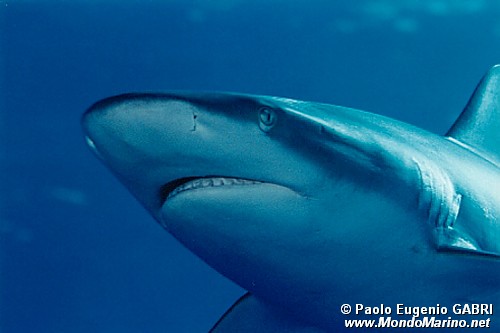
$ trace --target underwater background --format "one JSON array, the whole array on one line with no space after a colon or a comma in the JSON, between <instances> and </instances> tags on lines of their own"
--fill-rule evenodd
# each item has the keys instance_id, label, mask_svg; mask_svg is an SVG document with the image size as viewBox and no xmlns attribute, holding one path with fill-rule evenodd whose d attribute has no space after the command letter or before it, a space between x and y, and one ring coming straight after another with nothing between
<instances>
[{"instance_id":1,"label":"underwater background","mask_svg":"<svg viewBox=\"0 0 500 333\"><path fill-rule=\"evenodd\" d=\"M500 62L500 2L493 0L361 0L355 1L265 0L65 1L1 1L0 6L0 311L0 332L205 332L244 291L211 269L184 248L160 227L85 147L79 121L84 110L99 99L122 92L177 90L217 90L281 96L353 107L393 117L443 135L459 114L479 80L489 67Z\"/></svg>"}]
</instances>

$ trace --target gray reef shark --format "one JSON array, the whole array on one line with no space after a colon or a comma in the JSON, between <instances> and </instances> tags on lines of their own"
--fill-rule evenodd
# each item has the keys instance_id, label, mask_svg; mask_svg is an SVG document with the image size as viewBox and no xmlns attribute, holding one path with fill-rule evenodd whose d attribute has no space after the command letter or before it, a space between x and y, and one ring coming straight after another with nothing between
<instances>
[{"instance_id":1,"label":"gray reef shark","mask_svg":"<svg viewBox=\"0 0 500 333\"><path fill-rule=\"evenodd\" d=\"M422 311L435 312L431 317L445 320L438 325L449 327L460 320L482 319L495 333L500 331L500 300L500 66L495 66L483 78L461 115L444 137L386 117L343 107L284 98L224 93L164 93L124 94L99 101L86 112L82 120L87 143L95 153L162 226L184 245L215 269L248 291L215 325L211 332L339 332L352 319L391 319L390 326L402 325L394 320L423 319ZM419 308L420 316L401 315L397 307ZM470 316L471 311L457 313L452 310L482 308L480 316Z\"/></svg>"}]
</instances>

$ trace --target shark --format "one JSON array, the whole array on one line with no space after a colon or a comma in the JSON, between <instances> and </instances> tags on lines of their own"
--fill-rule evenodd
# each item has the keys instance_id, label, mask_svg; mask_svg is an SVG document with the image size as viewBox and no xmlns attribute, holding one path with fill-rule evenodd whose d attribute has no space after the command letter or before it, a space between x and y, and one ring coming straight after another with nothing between
<instances>
[{"instance_id":1,"label":"shark","mask_svg":"<svg viewBox=\"0 0 500 333\"><path fill-rule=\"evenodd\" d=\"M247 291L215 324L210 332L340 332L355 320L377 319L375 328L389 318L394 332L403 318L423 319L413 313L400 313L401 308L422 309L444 317L441 328L475 318L500 331L500 310L494 311L500 300L500 70L497 64L481 80L462 113L444 136L380 115L340 106L276 97L213 92L129 93L104 99L94 104L84 113L82 121L87 145L160 224L180 242L212 267ZM455 311L463 309L482 309L480 313Z\"/></svg>"}]
</instances>

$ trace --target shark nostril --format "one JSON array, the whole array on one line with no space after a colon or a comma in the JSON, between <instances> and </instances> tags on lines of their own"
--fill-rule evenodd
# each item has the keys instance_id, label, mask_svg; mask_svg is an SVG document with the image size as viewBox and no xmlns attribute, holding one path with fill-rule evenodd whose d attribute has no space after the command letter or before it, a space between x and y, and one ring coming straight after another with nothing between
<instances>
[{"instance_id":1,"label":"shark nostril","mask_svg":"<svg viewBox=\"0 0 500 333\"><path fill-rule=\"evenodd\" d=\"M268 107L263 107L258 111L259 125L260 129L266 132L270 131L274 126L276 124L277 118L276 112L272 109Z\"/></svg>"}]
</instances>

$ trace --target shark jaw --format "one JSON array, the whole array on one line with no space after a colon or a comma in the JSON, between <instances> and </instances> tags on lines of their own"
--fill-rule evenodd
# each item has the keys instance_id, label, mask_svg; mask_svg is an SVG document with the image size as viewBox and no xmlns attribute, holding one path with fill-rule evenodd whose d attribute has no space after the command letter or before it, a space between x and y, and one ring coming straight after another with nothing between
<instances>
[{"instance_id":1,"label":"shark jaw","mask_svg":"<svg viewBox=\"0 0 500 333\"><path fill-rule=\"evenodd\" d=\"M183 192L211 188L222 187L226 188L232 186L246 186L248 185L263 184L259 181L219 176L206 176L204 177L184 177L169 182L162 187L161 192L162 197L164 197L166 201Z\"/></svg>"},{"instance_id":2,"label":"shark jaw","mask_svg":"<svg viewBox=\"0 0 500 333\"><path fill-rule=\"evenodd\" d=\"M184 236L179 234L175 226L191 224L195 225L199 223L199 219L215 219L220 220L225 217L228 220L228 214L224 211L229 211L240 204L244 201L248 202L254 193L258 193L259 198L265 198L266 189L272 192L278 189L286 189L287 193L292 191L276 184L254 180L230 177L216 176L205 176L203 177L183 177L169 182L162 186L160 192L163 203L161 209L161 214L159 221L165 228L175 236L182 241ZM246 220L244 215L236 219L235 223L244 224ZM201 213L197 219L192 219L193 211ZM276 200L279 198L275 196L268 201ZM263 205L257 205L257 207L263 207Z\"/></svg>"}]
</instances>

